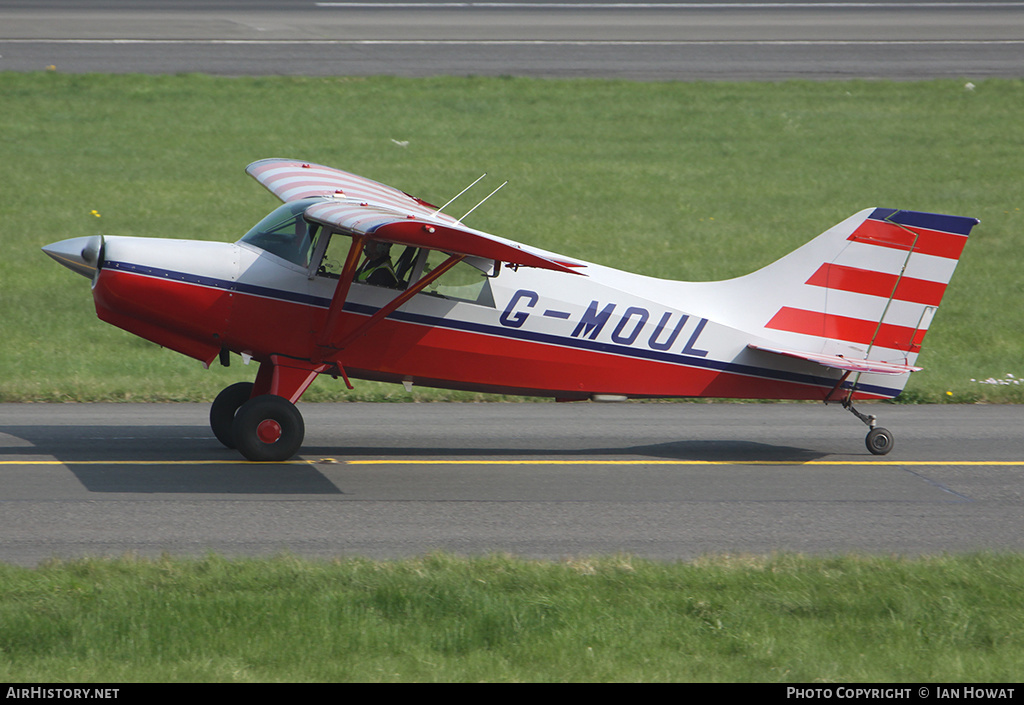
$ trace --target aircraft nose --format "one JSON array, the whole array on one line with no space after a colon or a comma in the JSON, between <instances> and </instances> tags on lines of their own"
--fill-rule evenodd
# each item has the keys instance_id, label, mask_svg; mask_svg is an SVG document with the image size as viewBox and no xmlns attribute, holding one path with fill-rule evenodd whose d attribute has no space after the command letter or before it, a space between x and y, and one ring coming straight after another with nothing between
<instances>
[{"instance_id":1,"label":"aircraft nose","mask_svg":"<svg viewBox=\"0 0 1024 705\"><path fill-rule=\"evenodd\" d=\"M68 268L91 279L102 265L104 240L101 235L74 238L61 241L42 247L43 252L59 263Z\"/></svg>"}]
</instances>

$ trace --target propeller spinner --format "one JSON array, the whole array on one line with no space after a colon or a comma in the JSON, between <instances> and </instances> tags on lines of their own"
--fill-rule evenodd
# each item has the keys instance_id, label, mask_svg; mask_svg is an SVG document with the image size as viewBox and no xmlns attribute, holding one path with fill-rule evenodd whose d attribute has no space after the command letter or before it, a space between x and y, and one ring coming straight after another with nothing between
<instances>
[{"instance_id":1,"label":"propeller spinner","mask_svg":"<svg viewBox=\"0 0 1024 705\"><path fill-rule=\"evenodd\" d=\"M42 247L43 252L62 265L82 275L92 279L103 265L103 259L104 239L102 235L94 235L69 239L61 241Z\"/></svg>"}]
</instances>

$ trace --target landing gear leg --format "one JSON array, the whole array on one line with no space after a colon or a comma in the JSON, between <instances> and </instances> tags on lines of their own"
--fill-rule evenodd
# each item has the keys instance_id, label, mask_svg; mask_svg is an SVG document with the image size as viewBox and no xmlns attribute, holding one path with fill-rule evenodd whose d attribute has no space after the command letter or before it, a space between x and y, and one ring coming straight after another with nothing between
<instances>
[{"instance_id":1,"label":"landing gear leg","mask_svg":"<svg viewBox=\"0 0 1024 705\"><path fill-rule=\"evenodd\" d=\"M218 395L211 408L210 415L211 426L218 439L228 448L237 448L244 457L252 461L280 462L291 458L300 448L304 437L304 422L295 404L318 374L331 369L331 365L274 355L261 363L255 384L244 382L229 386Z\"/></svg>"},{"instance_id":2,"label":"landing gear leg","mask_svg":"<svg viewBox=\"0 0 1024 705\"><path fill-rule=\"evenodd\" d=\"M870 428L865 440L865 444L870 453L877 455L884 455L889 453L894 446L894 437L892 433L884 428L876 427L875 422L877 418L873 415L866 415L859 412L853 407L852 400L849 396L843 403L843 407L847 409Z\"/></svg>"}]
</instances>

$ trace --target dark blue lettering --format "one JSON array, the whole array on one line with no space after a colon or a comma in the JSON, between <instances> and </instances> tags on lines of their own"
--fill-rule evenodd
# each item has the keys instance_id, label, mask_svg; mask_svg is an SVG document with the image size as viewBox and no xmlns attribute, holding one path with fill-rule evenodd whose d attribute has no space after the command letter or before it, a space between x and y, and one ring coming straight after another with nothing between
<instances>
[{"instance_id":1,"label":"dark blue lettering","mask_svg":"<svg viewBox=\"0 0 1024 705\"><path fill-rule=\"evenodd\" d=\"M561 311L549 309L544 311L543 316L550 317L558 319L569 319L572 315L568 312Z\"/></svg>"},{"instance_id":2,"label":"dark blue lettering","mask_svg":"<svg viewBox=\"0 0 1024 705\"><path fill-rule=\"evenodd\" d=\"M648 344L652 349L664 351L669 350L674 344L681 330L688 320L689 315L683 314L679 322L666 341L660 343L657 339L668 323L672 315L672 312L666 312L662 317L655 330L649 339Z\"/></svg>"},{"instance_id":3,"label":"dark blue lettering","mask_svg":"<svg viewBox=\"0 0 1024 705\"><path fill-rule=\"evenodd\" d=\"M597 338L613 311L616 305L612 303L607 305L604 309L598 312L598 301L593 301L572 333L572 337L578 337L582 334L585 336L589 334L589 338L593 340Z\"/></svg>"},{"instance_id":4,"label":"dark blue lettering","mask_svg":"<svg viewBox=\"0 0 1024 705\"><path fill-rule=\"evenodd\" d=\"M695 348L694 345L708 322L708 319L702 318L687 342L682 352L685 354L703 357L708 355L708 351Z\"/></svg>"},{"instance_id":5,"label":"dark blue lettering","mask_svg":"<svg viewBox=\"0 0 1024 705\"><path fill-rule=\"evenodd\" d=\"M648 320L649 313L646 309L638 307L629 307L621 318L611 337L614 342L626 345L631 345L636 339ZM639 318L632 331L627 335L622 335L623 331L628 324L630 320L634 315L638 315Z\"/></svg>"},{"instance_id":6,"label":"dark blue lettering","mask_svg":"<svg viewBox=\"0 0 1024 705\"><path fill-rule=\"evenodd\" d=\"M535 292L527 290L518 290L511 299L499 319L502 325L517 328L521 328L529 316L529 314L523 311L519 311L512 315L513 311L521 299L525 299L528 302L524 304L524 308L533 308L539 300L539 295Z\"/></svg>"}]
</instances>

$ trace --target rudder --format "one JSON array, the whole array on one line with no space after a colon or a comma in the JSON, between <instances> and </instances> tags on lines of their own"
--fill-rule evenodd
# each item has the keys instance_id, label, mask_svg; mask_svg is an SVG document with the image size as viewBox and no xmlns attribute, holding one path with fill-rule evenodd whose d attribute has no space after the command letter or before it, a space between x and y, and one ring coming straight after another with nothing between
<instances>
[{"instance_id":1,"label":"rudder","mask_svg":"<svg viewBox=\"0 0 1024 705\"><path fill-rule=\"evenodd\" d=\"M856 227L835 234L832 229L818 238L826 238L827 249L810 246L810 259L801 253L818 239L756 274L774 276L796 275L801 284L795 288L785 287L790 293L763 325L766 338L777 338L800 349L856 358L913 364L932 319L940 303L976 219L910 211L877 208L867 212Z\"/></svg>"}]
</instances>

